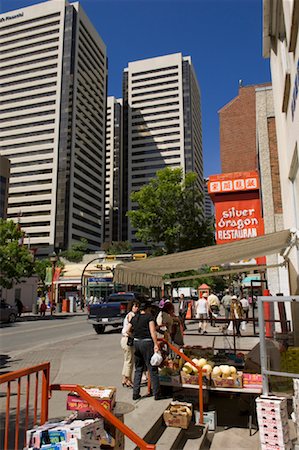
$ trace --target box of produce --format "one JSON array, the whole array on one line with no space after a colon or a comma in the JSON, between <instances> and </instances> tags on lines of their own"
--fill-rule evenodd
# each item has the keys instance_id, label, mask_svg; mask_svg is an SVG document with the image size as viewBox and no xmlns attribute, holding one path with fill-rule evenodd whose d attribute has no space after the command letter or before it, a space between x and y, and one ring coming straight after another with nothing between
<instances>
[{"instance_id":1,"label":"box of produce","mask_svg":"<svg viewBox=\"0 0 299 450\"><path fill-rule=\"evenodd\" d=\"M164 367L160 369L159 370L159 381L162 383L169 383L173 385L180 385L181 380L180 375L180 373L176 370L174 370L168 367Z\"/></svg>"},{"instance_id":2,"label":"box of produce","mask_svg":"<svg viewBox=\"0 0 299 450\"><path fill-rule=\"evenodd\" d=\"M187 429L190 423L192 416L192 407L193 407L191 403L181 402L175 402L175 401L170 403L170 404L163 414L163 418L166 426Z\"/></svg>"},{"instance_id":3,"label":"box of produce","mask_svg":"<svg viewBox=\"0 0 299 450\"><path fill-rule=\"evenodd\" d=\"M215 387L239 388L242 388L243 373L236 370L235 366L222 365L220 366L215 366L212 371L211 376L212 385Z\"/></svg>"},{"instance_id":4,"label":"box of produce","mask_svg":"<svg viewBox=\"0 0 299 450\"><path fill-rule=\"evenodd\" d=\"M188 362L186 362L182 368L181 372L181 376L182 384L187 384L198 385L199 380L198 379L198 369ZM210 385L210 375L212 371L212 364L208 362L205 358L198 359L194 358L192 361L197 367L202 369L202 379L204 385Z\"/></svg>"},{"instance_id":5,"label":"box of produce","mask_svg":"<svg viewBox=\"0 0 299 450\"><path fill-rule=\"evenodd\" d=\"M258 389L262 389L262 375L260 374L243 373L243 386L246 390L246 388L250 389L251 388Z\"/></svg>"},{"instance_id":6,"label":"box of produce","mask_svg":"<svg viewBox=\"0 0 299 450\"><path fill-rule=\"evenodd\" d=\"M116 387L91 386L82 386L83 388L91 397L96 398L103 407L111 411L115 405L116 397ZM72 392L67 395L67 409L85 412L94 412L95 410L88 403L88 402L75 393Z\"/></svg>"}]
</instances>

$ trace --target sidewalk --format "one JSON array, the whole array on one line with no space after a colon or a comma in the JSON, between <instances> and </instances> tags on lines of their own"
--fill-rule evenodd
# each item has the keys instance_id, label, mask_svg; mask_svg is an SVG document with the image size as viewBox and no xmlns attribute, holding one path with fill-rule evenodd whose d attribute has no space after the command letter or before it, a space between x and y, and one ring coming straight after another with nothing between
<instances>
[{"instance_id":1,"label":"sidewalk","mask_svg":"<svg viewBox=\"0 0 299 450\"><path fill-rule=\"evenodd\" d=\"M17 319L17 321L21 321L48 320L53 320L56 318L70 317L81 316L86 316L89 314L85 311L68 312L64 312L58 313L60 312L55 312L51 317L51 315L49 311L47 311L45 317L41 317L40 314L35 314L31 312L28 312L22 313L21 317Z\"/></svg>"}]
</instances>

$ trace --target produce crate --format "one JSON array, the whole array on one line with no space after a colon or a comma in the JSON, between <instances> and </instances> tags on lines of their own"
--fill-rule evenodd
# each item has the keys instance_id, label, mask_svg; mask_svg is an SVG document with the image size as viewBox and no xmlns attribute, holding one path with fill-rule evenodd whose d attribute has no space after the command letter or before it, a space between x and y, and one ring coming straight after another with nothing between
<instances>
[{"instance_id":1,"label":"produce crate","mask_svg":"<svg viewBox=\"0 0 299 450\"><path fill-rule=\"evenodd\" d=\"M232 376L228 378L224 378L219 376L215 377L212 374L211 382L212 380L212 385L215 387L239 388L242 388L243 384L243 373L241 372L237 372L237 374L233 375Z\"/></svg>"},{"instance_id":2,"label":"produce crate","mask_svg":"<svg viewBox=\"0 0 299 450\"><path fill-rule=\"evenodd\" d=\"M177 402L175 401L170 403L170 404L163 414L163 418L166 426L186 429L188 428L192 417L192 410L193 406L191 403L181 402Z\"/></svg>"},{"instance_id":3,"label":"produce crate","mask_svg":"<svg viewBox=\"0 0 299 450\"><path fill-rule=\"evenodd\" d=\"M185 384L198 385L198 374L187 374L183 371L180 372L181 380L182 384ZM202 377L203 385L208 386L210 385L210 376L208 375L203 374Z\"/></svg>"},{"instance_id":4,"label":"produce crate","mask_svg":"<svg viewBox=\"0 0 299 450\"><path fill-rule=\"evenodd\" d=\"M111 411L115 405L116 399L116 387L91 386L82 386L85 391L90 395L98 400L101 405L106 409ZM72 392L67 395L67 410L73 410L83 412L96 412L93 408L89 406L87 402L78 395Z\"/></svg>"}]
</instances>

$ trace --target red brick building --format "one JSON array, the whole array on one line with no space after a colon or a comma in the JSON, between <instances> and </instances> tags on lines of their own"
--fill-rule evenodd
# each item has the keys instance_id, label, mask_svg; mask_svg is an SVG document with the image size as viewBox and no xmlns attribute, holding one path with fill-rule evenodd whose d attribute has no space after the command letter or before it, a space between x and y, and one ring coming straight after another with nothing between
<instances>
[{"instance_id":1,"label":"red brick building","mask_svg":"<svg viewBox=\"0 0 299 450\"><path fill-rule=\"evenodd\" d=\"M269 86L269 83L265 84L255 85L244 87L240 86L238 96L236 97L219 110L220 134L220 152L222 173L225 173L257 170L258 164L257 158L256 143L256 88L261 87Z\"/></svg>"}]
</instances>

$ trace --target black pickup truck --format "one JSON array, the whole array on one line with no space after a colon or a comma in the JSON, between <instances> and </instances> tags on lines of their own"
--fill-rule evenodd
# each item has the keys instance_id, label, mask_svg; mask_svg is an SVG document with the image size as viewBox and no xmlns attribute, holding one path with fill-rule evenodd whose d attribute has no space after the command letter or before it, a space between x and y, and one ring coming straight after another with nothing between
<instances>
[{"instance_id":1,"label":"black pickup truck","mask_svg":"<svg viewBox=\"0 0 299 450\"><path fill-rule=\"evenodd\" d=\"M109 295L109 297L102 303L89 304L88 309L89 312L88 317L88 322L92 324L97 334L103 334L105 330L106 326L118 327L122 326L124 318L127 313L128 303L133 300L143 301L147 301L148 297L141 293L135 292L122 292Z\"/></svg>"}]
</instances>

